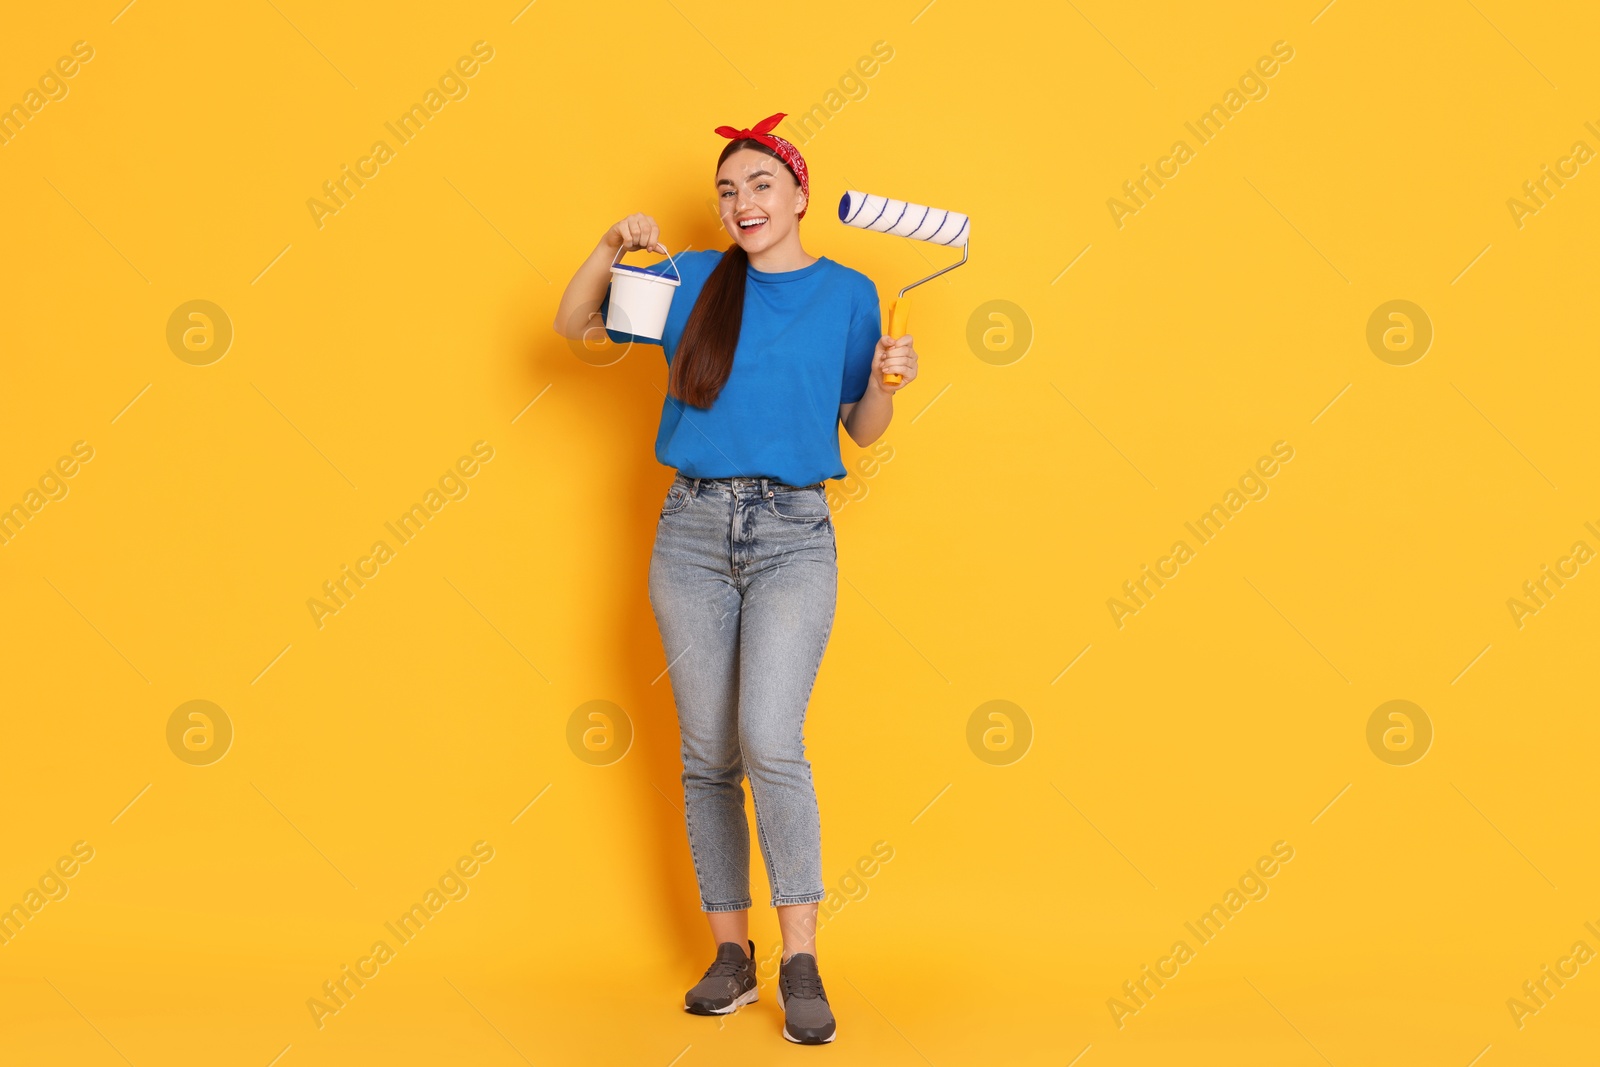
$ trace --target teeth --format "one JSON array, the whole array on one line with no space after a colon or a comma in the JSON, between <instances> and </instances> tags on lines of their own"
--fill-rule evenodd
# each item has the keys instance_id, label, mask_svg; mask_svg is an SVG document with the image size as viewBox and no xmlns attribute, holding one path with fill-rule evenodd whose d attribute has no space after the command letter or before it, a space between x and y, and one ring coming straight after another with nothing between
<instances>
[{"instance_id":1,"label":"teeth","mask_svg":"<svg viewBox=\"0 0 1600 1067\"><path fill-rule=\"evenodd\" d=\"M767 220L763 219L746 220L739 223L740 228L750 228L754 225L763 223Z\"/></svg>"}]
</instances>

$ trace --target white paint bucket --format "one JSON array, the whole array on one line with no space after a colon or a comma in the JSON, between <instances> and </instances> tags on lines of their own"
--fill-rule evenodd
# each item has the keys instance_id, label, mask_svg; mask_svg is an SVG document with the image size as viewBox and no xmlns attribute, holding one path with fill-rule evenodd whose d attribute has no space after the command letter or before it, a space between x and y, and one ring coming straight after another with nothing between
<instances>
[{"instance_id":1,"label":"white paint bucket","mask_svg":"<svg viewBox=\"0 0 1600 1067\"><path fill-rule=\"evenodd\" d=\"M642 268L618 263L622 251L620 247L611 267L612 278L606 325L607 329L631 335L642 340L661 340L674 293L682 281L674 260L668 252L669 264L676 278Z\"/></svg>"}]
</instances>

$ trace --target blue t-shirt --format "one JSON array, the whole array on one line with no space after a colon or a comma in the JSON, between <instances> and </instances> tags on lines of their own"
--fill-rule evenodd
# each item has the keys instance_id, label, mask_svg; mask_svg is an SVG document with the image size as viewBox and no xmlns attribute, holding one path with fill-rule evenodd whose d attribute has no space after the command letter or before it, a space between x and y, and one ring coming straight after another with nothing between
<instances>
[{"instance_id":1,"label":"blue t-shirt","mask_svg":"<svg viewBox=\"0 0 1600 1067\"><path fill-rule=\"evenodd\" d=\"M665 398L656 445L657 460L691 478L766 477L791 485L806 485L846 475L839 448L839 405L859 401L866 391L875 348L882 331L877 289L868 276L821 256L812 265L792 271L767 273L748 266L740 334L728 379L709 409L700 409L669 395ZM674 256L683 282L675 291L660 342L606 329L612 341L662 344L669 368L695 302L724 252L699 249ZM645 269L671 276L668 259ZM609 311L609 286L600 313Z\"/></svg>"}]
</instances>

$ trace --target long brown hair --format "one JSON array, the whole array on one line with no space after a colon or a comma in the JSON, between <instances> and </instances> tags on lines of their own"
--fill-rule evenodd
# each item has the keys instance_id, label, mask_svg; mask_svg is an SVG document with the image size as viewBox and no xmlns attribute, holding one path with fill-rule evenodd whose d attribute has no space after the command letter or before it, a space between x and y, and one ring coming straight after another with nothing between
<instances>
[{"instance_id":1,"label":"long brown hair","mask_svg":"<svg viewBox=\"0 0 1600 1067\"><path fill-rule=\"evenodd\" d=\"M737 242L727 248L697 298L671 362L668 381L668 394L700 408L709 408L725 384L731 372L735 348L740 334L749 255ZM732 152L745 148L753 148L783 162L780 156L766 145L750 139L737 139L729 142L718 158L718 169Z\"/></svg>"}]
</instances>

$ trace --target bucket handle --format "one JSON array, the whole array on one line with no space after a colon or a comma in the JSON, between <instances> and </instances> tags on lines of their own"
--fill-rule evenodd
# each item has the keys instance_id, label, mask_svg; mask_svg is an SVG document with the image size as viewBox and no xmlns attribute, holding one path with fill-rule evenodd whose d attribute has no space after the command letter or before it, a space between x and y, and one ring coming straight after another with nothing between
<instances>
[{"instance_id":1,"label":"bucket handle","mask_svg":"<svg viewBox=\"0 0 1600 1067\"><path fill-rule=\"evenodd\" d=\"M669 263L673 271L677 275L680 282L682 281L681 272L679 272L672 254L668 250L668 254ZM612 264L614 267L624 252L623 248L620 244L618 250L613 259ZM683 251L688 251L691 246L687 246Z\"/></svg>"}]
</instances>

